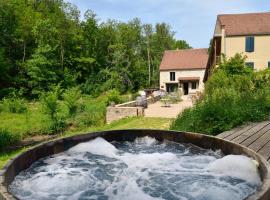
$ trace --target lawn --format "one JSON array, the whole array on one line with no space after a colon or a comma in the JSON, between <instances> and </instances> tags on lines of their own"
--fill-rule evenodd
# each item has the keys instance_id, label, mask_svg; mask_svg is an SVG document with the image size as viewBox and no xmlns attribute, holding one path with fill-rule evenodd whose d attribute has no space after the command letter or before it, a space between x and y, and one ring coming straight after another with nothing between
<instances>
[{"instance_id":1,"label":"lawn","mask_svg":"<svg viewBox=\"0 0 270 200\"><path fill-rule=\"evenodd\" d=\"M77 129L73 131L69 130L58 136L61 137L66 137L79 134L92 132L105 130L134 129L159 129L168 130L172 121L172 119L159 118L146 118L141 117L137 118L128 118L120 120L108 125L104 125L96 127L91 127L87 128ZM13 151L6 153L4 152L0 153L0 168L1 168L11 159L30 148L31 147L27 148L24 148Z\"/></svg>"}]
</instances>

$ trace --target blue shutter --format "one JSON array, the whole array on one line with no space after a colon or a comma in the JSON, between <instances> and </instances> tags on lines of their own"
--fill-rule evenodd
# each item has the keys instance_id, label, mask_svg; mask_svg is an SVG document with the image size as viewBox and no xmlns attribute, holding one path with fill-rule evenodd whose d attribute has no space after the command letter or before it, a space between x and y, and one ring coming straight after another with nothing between
<instances>
[{"instance_id":1,"label":"blue shutter","mask_svg":"<svg viewBox=\"0 0 270 200\"><path fill-rule=\"evenodd\" d=\"M246 37L246 52L254 52L254 37L250 36L248 37Z\"/></svg>"}]
</instances>

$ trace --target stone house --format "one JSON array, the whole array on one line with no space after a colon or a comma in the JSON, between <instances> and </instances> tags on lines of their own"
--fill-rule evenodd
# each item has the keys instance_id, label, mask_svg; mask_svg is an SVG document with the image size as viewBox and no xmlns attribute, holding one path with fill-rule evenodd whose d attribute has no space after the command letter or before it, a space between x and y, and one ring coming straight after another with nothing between
<instances>
[{"instance_id":1,"label":"stone house","mask_svg":"<svg viewBox=\"0 0 270 200\"><path fill-rule=\"evenodd\" d=\"M266 68L270 68L270 12L266 13L261 13L239 14L232 14L218 15L212 41L211 50L209 54L209 58L204 78L204 81L207 81L208 77L211 75L212 69L219 65L222 54L229 58L233 56L237 53L241 53L247 57L246 66L253 68L255 70L261 70Z\"/></svg>"},{"instance_id":2,"label":"stone house","mask_svg":"<svg viewBox=\"0 0 270 200\"><path fill-rule=\"evenodd\" d=\"M165 51L163 57L162 61L160 65L160 89L168 92L172 92L178 89L182 91L184 95L195 93L198 91L202 91L204 87L203 79L205 72L206 67L208 58L208 49L187 49L185 50L169 50Z\"/></svg>"}]
</instances>

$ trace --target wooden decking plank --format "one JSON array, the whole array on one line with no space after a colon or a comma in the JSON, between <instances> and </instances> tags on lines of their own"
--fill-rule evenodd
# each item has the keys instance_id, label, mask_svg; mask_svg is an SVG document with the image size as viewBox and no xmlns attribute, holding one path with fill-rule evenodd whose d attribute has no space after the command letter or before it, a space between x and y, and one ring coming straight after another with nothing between
<instances>
[{"instance_id":1,"label":"wooden decking plank","mask_svg":"<svg viewBox=\"0 0 270 200\"><path fill-rule=\"evenodd\" d=\"M237 131L234 129L233 129L229 131L226 131L218 135L217 136L217 137L222 138L223 138L227 137Z\"/></svg>"},{"instance_id":2,"label":"wooden decking plank","mask_svg":"<svg viewBox=\"0 0 270 200\"><path fill-rule=\"evenodd\" d=\"M254 123L250 124L235 132L231 135L229 135L229 136L224 138L225 140L229 140L230 141L242 134L250 129L255 126L256 126L256 124L252 124Z\"/></svg>"},{"instance_id":3,"label":"wooden decking plank","mask_svg":"<svg viewBox=\"0 0 270 200\"><path fill-rule=\"evenodd\" d=\"M270 130L269 130L266 132L259 138L249 145L248 148L250 148L257 152L266 144L270 141Z\"/></svg>"},{"instance_id":4,"label":"wooden decking plank","mask_svg":"<svg viewBox=\"0 0 270 200\"><path fill-rule=\"evenodd\" d=\"M227 140L235 142L247 147L255 151L264 157L270 164L270 121L267 121L259 123L254 123L244 126L239 127L222 133L216 136L218 137Z\"/></svg>"},{"instance_id":5,"label":"wooden decking plank","mask_svg":"<svg viewBox=\"0 0 270 200\"><path fill-rule=\"evenodd\" d=\"M250 137L245 140L241 143L240 144L244 145L242 146L246 146L248 147L250 145L263 135L266 131L270 130L270 122L269 120L269 124L260 130L255 134L254 134Z\"/></svg>"},{"instance_id":6,"label":"wooden decking plank","mask_svg":"<svg viewBox=\"0 0 270 200\"><path fill-rule=\"evenodd\" d=\"M270 158L270 141L269 141L257 152L261 155L267 160ZM270 137L270 132L269 135Z\"/></svg>"},{"instance_id":7,"label":"wooden decking plank","mask_svg":"<svg viewBox=\"0 0 270 200\"><path fill-rule=\"evenodd\" d=\"M244 128L246 126L239 126L241 127L237 127L233 129L226 131L216 136L223 139L231 135L240 130Z\"/></svg>"},{"instance_id":8,"label":"wooden decking plank","mask_svg":"<svg viewBox=\"0 0 270 200\"><path fill-rule=\"evenodd\" d=\"M240 135L230 141L232 141L237 143L241 143L250 137L258 132L270 123L265 121L257 124L253 127Z\"/></svg>"}]
</instances>

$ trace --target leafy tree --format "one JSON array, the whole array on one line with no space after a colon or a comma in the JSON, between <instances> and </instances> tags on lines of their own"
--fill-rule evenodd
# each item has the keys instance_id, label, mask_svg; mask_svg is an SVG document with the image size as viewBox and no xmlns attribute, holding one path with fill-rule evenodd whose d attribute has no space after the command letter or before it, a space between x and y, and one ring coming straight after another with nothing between
<instances>
[{"instance_id":1,"label":"leafy tree","mask_svg":"<svg viewBox=\"0 0 270 200\"><path fill-rule=\"evenodd\" d=\"M184 40L176 40L173 46L174 49L191 49L191 45L190 47L189 44Z\"/></svg>"},{"instance_id":2,"label":"leafy tree","mask_svg":"<svg viewBox=\"0 0 270 200\"><path fill-rule=\"evenodd\" d=\"M191 47L184 41L174 39L174 33L169 25L165 23L149 24L143 24L138 17L126 23L113 20L101 22L93 11L89 10L85 12L84 19L80 21L80 13L75 5L66 2L62 0L0 0L0 99L15 91L23 91L23 95L28 98L36 98L41 94L49 91L52 85L60 84L63 89L67 89L78 86L86 94L97 95L111 89L116 89L123 93L129 91L136 91L141 88L159 85L159 66L164 50Z\"/></svg>"}]
</instances>

